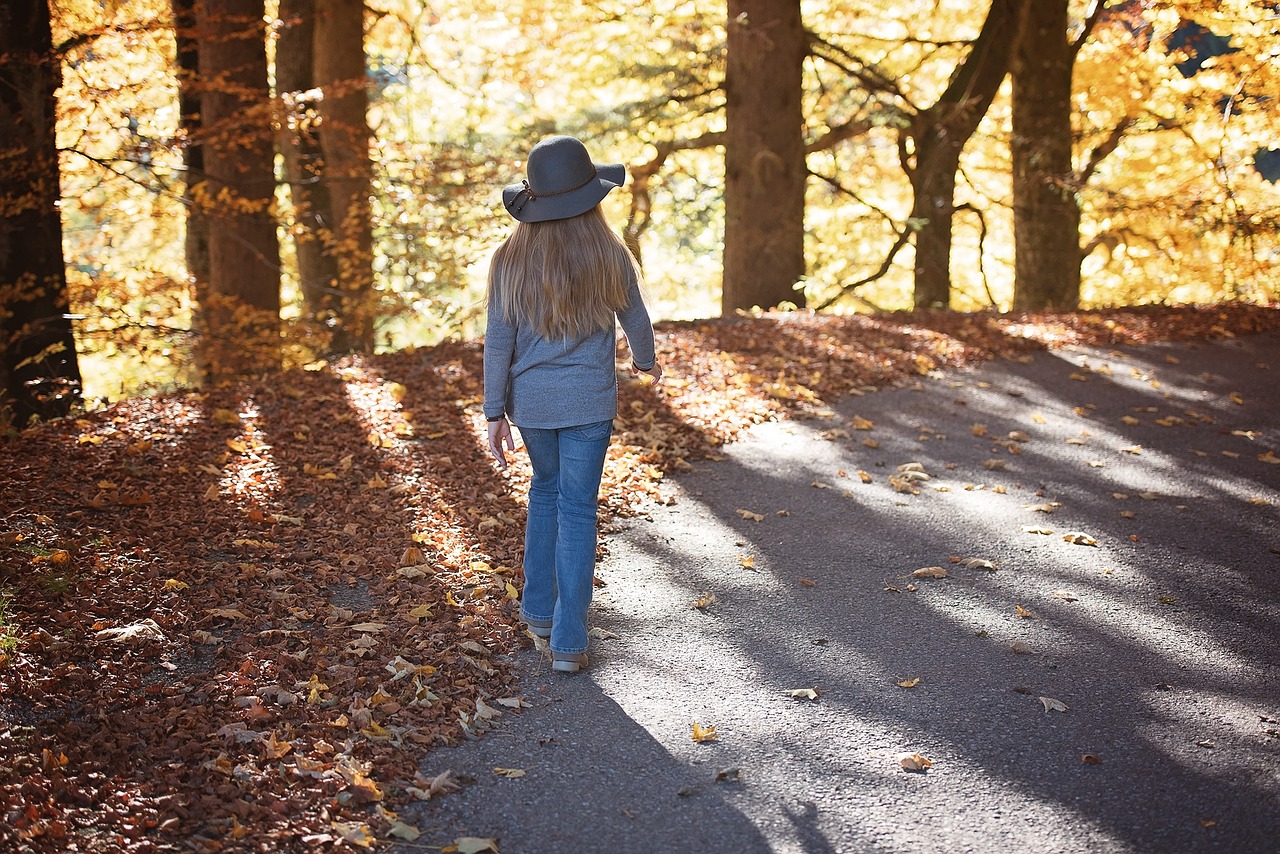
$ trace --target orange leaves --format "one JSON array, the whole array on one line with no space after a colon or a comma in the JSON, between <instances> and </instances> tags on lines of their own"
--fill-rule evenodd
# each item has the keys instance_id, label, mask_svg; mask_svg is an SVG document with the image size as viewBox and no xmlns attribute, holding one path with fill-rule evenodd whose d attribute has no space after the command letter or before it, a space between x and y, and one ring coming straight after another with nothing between
<instances>
[{"instance_id":1,"label":"orange leaves","mask_svg":"<svg viewBox=\"0 0 1280 854\"><path fill-rule=\"evenodd\" d=\"M916 773L923 773L934 764L932 761L919 753L914 752L900 753L896 758L897 763L904 771Z\"/></svg>"}]
</instances>

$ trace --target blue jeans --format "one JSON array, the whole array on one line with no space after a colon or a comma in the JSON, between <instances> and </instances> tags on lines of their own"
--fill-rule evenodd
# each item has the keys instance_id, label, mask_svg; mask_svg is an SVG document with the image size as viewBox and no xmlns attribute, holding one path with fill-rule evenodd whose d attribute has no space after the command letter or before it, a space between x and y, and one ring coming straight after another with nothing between
<instances>
[{"instance_id":1,"label":"blue jeans","mask_svg":"<svg viewBox=\"0 0 1280 854\"><path fill-rule=\"evenodd\" d=\"M553 623L550 645L554 652L581 653L588 648L587 615L592 596L597 538L598 493L604 462L612 432L612 420L558 429L518 428L533 468L529 495L523 567L525 579L520 611L524 617Z\"/></svg>"}]
</instances>

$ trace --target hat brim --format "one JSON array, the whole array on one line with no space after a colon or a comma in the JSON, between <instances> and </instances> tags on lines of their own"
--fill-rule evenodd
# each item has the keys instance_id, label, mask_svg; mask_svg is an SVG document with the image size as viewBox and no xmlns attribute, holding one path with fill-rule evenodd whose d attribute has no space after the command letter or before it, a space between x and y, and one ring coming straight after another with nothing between
<instances>
[{"instance_id":1,"label":"hat brim","mask_svg":"<svg viewBox=\"0 0 1280 854\"><path fill-rule=\"evenodd\" d=\"M585 185L568 193L529 197L523 183L508 185L502 191L503 204L508 213L517 220L523 222L537 222L570 218L585 213L595 207L612 190L625 184L626 171L624 164L596 164L596 177Z\"/></svg>"}]
</instances>

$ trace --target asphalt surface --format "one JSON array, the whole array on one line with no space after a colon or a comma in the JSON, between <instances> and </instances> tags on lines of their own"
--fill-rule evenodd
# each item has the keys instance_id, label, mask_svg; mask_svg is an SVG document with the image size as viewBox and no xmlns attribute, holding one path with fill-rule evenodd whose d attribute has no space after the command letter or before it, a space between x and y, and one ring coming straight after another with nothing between
<instances>
[{"instance_id":1,"label":"asphalt surface","mask_svg":"<svg viewBox=\"0 0 1280 854\"><path fill-rule=\"evenodd\" d=\"M1280 335L1112 350L1066 349L835 402L829 417L765 424L667 486L675 502L610 532L592 619L598 630L589 671L558 675L536 650L519 655L529 709L506 713L484 737L425 756L423 773L455 772L475 782L401 814L424 832L412 850L466 836L496 838L501 852L967 852L1277 852L1280 840L1280 465L1266 461L1280 453ZM930 476L900 493L888 481L909 462ZM902 770L903 753L917 753L933 762L923 773ZM694 743L693 723L717 728L715 742ZM946 579L915 578L914 570L943 567ZM793 698L785 692L816 687L817 700ZM953 558L989 560L995 568L953 562Z\"/></svg>"}]
</instances>

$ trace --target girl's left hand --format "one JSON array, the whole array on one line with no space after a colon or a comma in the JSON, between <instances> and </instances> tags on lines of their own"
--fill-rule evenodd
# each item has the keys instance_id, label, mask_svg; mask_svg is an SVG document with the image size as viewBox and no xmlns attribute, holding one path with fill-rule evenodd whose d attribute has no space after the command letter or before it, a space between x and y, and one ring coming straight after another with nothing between
<instances>
[{"instance_id":1,"label":"girl's left hand","mask_svg":"<svg viewBox=\"0 0 1280 854\"><path fill-rule=\"evenodd\" d=\"M495 459L499 470L507 468L508 464L503 446L514 452L515 446L510 424L505 416L497 421L488 422L488 440L489 448Z\"/></svg>"}]
</instances>

